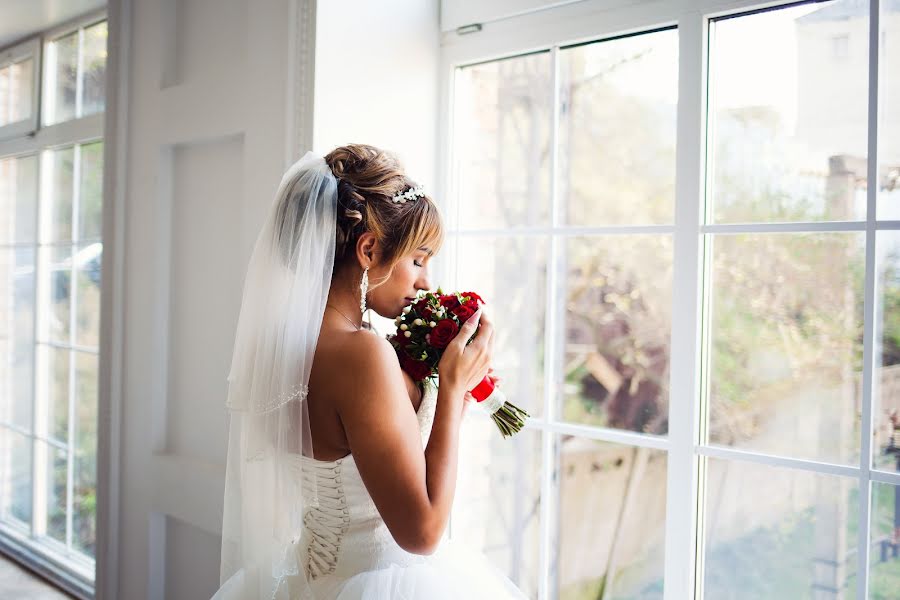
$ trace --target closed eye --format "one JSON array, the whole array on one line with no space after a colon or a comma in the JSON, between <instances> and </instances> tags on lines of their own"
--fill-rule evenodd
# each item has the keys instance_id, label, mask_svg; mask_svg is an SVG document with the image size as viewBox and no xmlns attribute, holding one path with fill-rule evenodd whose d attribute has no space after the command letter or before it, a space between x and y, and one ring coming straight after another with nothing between
<instances>
[{"instance_id":1,"label":"closed eye","mask_svg":"<svg viewBox=\"0 0 900 600\"><path fill-rule=\"evenodd\" d=\"M418 267L422 267L423 265L418 263L418 262L414 260L414 264Z\"/></svg>"}]
</instances>

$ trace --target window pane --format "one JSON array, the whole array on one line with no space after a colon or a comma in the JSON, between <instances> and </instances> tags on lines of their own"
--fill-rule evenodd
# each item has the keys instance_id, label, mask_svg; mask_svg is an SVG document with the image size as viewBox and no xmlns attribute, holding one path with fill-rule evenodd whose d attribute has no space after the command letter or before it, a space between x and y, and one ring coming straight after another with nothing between
<instances>
[{"instance_id":1,"label":"window pane","mask_svg":"<svg viewBox=\"0 0 900 600\"><path fill-rule=\"evenodd\" d=\"M103 111L105 104L107 42L107 24L105 21L84 29L83 64L83 88L82 111L81 117Z\"/></svg>"},{"instance_id":2,"label":"window pane","mask_svg":"<svg viewBox=\"0 0 900 600\"><path fill-rule=\"evenodd\" d=\"M708 458L707 498L705 504L705 536L704 597L708 599L755 600L762 598L818 598L816 590L842 590L855 568L856 526L858 513L857 480L769 466Z\"/></svg>"},{"instance_id":3,"label":"window pane","mask_svg":"<svg viewBox=\"0 0 900 600\"><path fill-rule=\"evenodd\" d=\"M37 156L32 155L0 160L0 244L19 242L29 242L34 240L36 224L37 188Z\"/></svg>"},{"instance_id":4,"label":"window pane","mask_svg":"<svg viewBox=\"0 0 900 600\"><path fill-rule=\"evenodd\" d=\"M867 101L868 1L842 0L834 2L806 4L713 22L710 48L709 89L712 219L717 222L847 220L866 219ZM834 36L847 36L847 43L835 45Z\"/></svg>"},{"instance_id":5,"label":"window pane","mask_svg":"<svg viewBox=\"0 0 900 600\"><path fill-rule=\"evenodd\" d=\"M0 426L0 519L6 520L13 518L18 520L25 524L30 525L32 513L32 443L31 438Z\"/></svg>"},{"instance_id":6,"label":"window pane","mask_svg":"<svg viewBox=\"0 0 900 600\"><path fill-rule=\"evenodd\" d=\"M460 469L451 527L453 540L460 540L469 547L483 552L493 565L499 568L530 597L537 598L539 566L541 442L541 433L528 428L509 439L503 439L493 421L481 414L469 414L460 433L460 465L467 465ZM474 406L469 409L474 413L480 409Z\"/></svg>"},{"instance_id":7,"label":"window pane","mask_svg":"<svg viewBox=\"0 0 900 600\"><path fill-rule=\"evenodd\" d=\"M900 6L897 2L881 2L881 43L879 85L880 96L879 145L879 168L880 194L877 213L879 219L900 220L900 74Z\"/></svg>"},{"instance_id":8,"label":"window pane","mask_svg":"<svg viewBox=\"0 0 900 600\"><path fill-rule=\"evenodd\" d=\"M560 188L565 223L582 226L669 223L673 221L675 175L676 110L678 91L678 30L668 30L579 46L560 51Z\"/></svg>"},{"instance_id":9,"label":"window pane","mask_svg":"<svg viewBox=\"0 0 900 600\"><path fill-rule=\"evenodd\" d=\"M76 344L84 346L99 347L102 245L100 242L77 248L75 259L77 290Z\"/></svg>"},{"instance_id":10,"label":"window pane","mask_svg":"<svg viewBox=\"0 0 900 600\"><path fill-rule=\"evenodd\" d=\"M66 452L43 442L37 442L46 448L47 464L47 494L46 515L47 535L63 543L66 543L67 461Z\"/></svg>"},{"instance_id":11,"label":"window pane","mask_svg":"<svg viewBox=\"0 0 900 600\"><path fill-rule=\"evenodd\" d=\"M99 142L80 146L80 165L81 175L79 205L77 218L79 239L84 240L100 239L102 230L102 197L103 175L103 142Z\"/></svg>"},{"instance_id":12,"label":"window pane","mask_svg":"<svg viewBox=\"0 0 900 600\"><path fill-rule=\"evenodd\" d=\"M73 543L77 549L93 557L95 550L96 526L96 484L98 397L98 358L95 353L75 352L76 365L75 398L76 406L74 474L73 523Z\"/></svg>"},{"instance_id":13,"label":"window pane","mask_svg":"<svg viewBox=\"0 0 900 600\"><path fill-rule=\"evenodd\" d=\"M46 78L43 121L46 126L75 118L76 111L77 76L78 54L78 31L47 44Z\"/></svg>"},{"instance_id":14,"label":"window pane","mask_svg":"<svg viewBox=\"0 0 900 600\"><path fill-rule=\"evenodd\" d=\"M33 75L33 68L34 60L29 58L29 59L12 64L10 68L11 114L10 122L20 121L31 117L32 107Z\"/></svg>"},{"instance_id":15,"label":"window pane","mask_svg":"<svg viewBox=\"0 0 900 600\"><path fill-rule=\"evenodd\" d=\"M859 450L859 387L862 359L864 255L864 233L766 234L719 235L711 237L712 259L709 356L710 440L715 443L763 452L842 463L855 463Z\"/></svg>"},{"instance_id":16,"label":"window pane","mask_svg":"<svg viewBox=\"0 0 900 600\"><path fill-rule=\"evenodd\" d=\"M663 599L667 462L665 452L613 444L564 435L559 438L559 470L557 474L560 490L559 523L559 550L555 555L560 599L604 598L608 600L643 599Z\"/></svg>"},{"instance_id":17,"label":"window pane","mask_svg":"<svg viewBox=\"0 0 900 600\"><path fill-rule=\"evenodd\" d=\"M548 226L550 214L550 159L549 144L552 119L552 66L549 52L544 52L458 69L455 81L455 152L458 169L459 226L464 229L499 228L514 226Z\"/></svg>"},{"instance_id":18,"label":"window pane","mask_svg":"<svg viewBox=\"0 0 900 600\"><path fill-rule=\"evenodd\" d=\"M38 349L38 366L39 388L46 388L46 407L47 412L46 431L48 436L62 444L68 444L69 401L70 350L39 344Z\"/></svg>"},{"instance_id":19,"label":"window pane","mask_svg":"<svg viewBox=\"0 0 900 600\"><path fill-rule=\"evenodd\" d=\"M891 447L900 445L900 233L893 231L878 231L877 236L877 282L876 295L878 302L876 309L877 337L881 344L875 344L875 367L873 411L875 434L873 449L874 467L894 471L895 459Z\"/></svg>"},{"instance_id":20,"label":"window pane","mask_svg":"<svg viewBox=\"0 0 900 600\"><path fill-rule=\"evenodd\" d=\"M45 151L42 156L41 225L41 242L72 240L74 173L74 147L69 147L57 150Z\"/></svg>"},{"instance_id":21,"label":"window pane","mask_svg":"<svg viewBox=\"0 0 900 600\"><path fill-rule=\"evenodd\" d=\"M547 243L545 238L479 237L457 237L460 291L476 291L493 309L491 313L495 326L493 367L497 375L503 379L503 388L510 402L529 412L532 417L543 413L544 375L544 325L546 285Z\"/></svg>"},{"instance_id":22,"label":"window pane","mask_svg":"<svg viewBox=\"0 0 900 600\"><path fill-rule=\"evenodd\" d=\"M671 318L672 249L670 236L634 235L567 238L565 248L567 265L566 288L564 399L561 414L563 419L574 422L665 435L668 425L668 377Z\"/></svg>"},{"instance_id":23,"label":"window pane","mask_svg":"<svg viewBox=\"0 0 900 600\"><path fill-rule=\"evenodd\" d=\"M900 488L888 484L874 483L872 489L873 493L872 502L870 535L872 542L872 548L870 553L869 590L869 597L875 600L888 600L895 597L900 587L900 538ZM900 463L898 463L898 471L900 471Z\"/></svg>"},{"instance_id":24,"label":"window pane","mask_svg":"<svg viewBox=\"0 0 900 600\"><path fill-rule=\"evenodd\" d=\"M51 341L70 344L71 278L72 258L72 248L68 246L61 247L39 247L38 320L38 336L40 341Z\"/></svg>"},{"instance_id":25,"label":"window pane","mask_svg":"<svg viewBox=\"0 0 900 600\"><path fill-rule=\"evenodd\" d=\"M34 337L34 252L32 248L18 248L3 251L0 255L0 273L7 293L0 297L0 366L0 384L2 391L0 398L0 422L12 423L26 431L32 431Z\"/></svg>"}]
</instances>

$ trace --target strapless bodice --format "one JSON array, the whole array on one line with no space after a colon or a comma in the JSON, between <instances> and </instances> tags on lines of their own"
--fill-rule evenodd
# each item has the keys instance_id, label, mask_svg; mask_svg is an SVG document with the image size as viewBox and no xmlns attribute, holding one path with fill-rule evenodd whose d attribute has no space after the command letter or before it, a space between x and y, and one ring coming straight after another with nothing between
<instances>
[{"instance_id":1,"label":"strapless bodice","mask_svg":"<svg viewBox=\"0 0 900 600\"><path fill-rule=\"evenodd\" d=\"M321 461L298 455L291 456L304 492L308 492L314 479L318 487L319 506L306 508L303 520L304 526L295 546L300 564L305 566L309 581L314 584L317 580L337 578L344 579L360 572L383 567L392 564L406 565L422 561L424 557L405 552L397 545L379 513L363 482L352 454L333 461ZM433 422L437 400L436 386L427 384L417 415L423 447L427 444Z\"/></svg>"}]
</instances>

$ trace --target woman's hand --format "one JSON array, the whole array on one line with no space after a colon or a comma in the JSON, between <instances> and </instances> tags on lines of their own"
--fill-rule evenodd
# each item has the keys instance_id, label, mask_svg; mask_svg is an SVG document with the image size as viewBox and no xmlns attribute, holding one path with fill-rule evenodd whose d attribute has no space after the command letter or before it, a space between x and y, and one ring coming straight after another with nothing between
<instances>
[{"instance_id":1,"label":"woman's hand","mask_svg":"<svg viewBox=\"0 0 900 600\"><path fill-rule=\"evenodd\" d=\"M459 397L463 397L469 390L477 386L491 369L494 338L494 328L490 319L484 314L483 306L462 325L458 334L445 349L438 366L442 386L448 386L459 393ZM468 340L477 332L477 336L467 345Z\"/></svg>"}]
</instances>

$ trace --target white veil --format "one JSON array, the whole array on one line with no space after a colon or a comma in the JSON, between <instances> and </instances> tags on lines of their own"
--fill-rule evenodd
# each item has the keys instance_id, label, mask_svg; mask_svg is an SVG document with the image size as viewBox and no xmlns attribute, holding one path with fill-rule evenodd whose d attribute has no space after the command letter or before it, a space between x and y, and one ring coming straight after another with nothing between
<instances>
[{"instance_id":1,"label":"white veil","mask_svg":"<svg viewBox=\"0 0 900 600\"><path fill-rule=\"evenodd\" d=\"M220 588L215 598L269 599L304 597L309 593L305 571L293 545L302 530L304 509L319 505L315 486L304 493L299 483L304 480L302 462L296 455L313 456L306 399L310 373L334 266L337 182L331 170L322 157L309 152L287 170L254 247L246 275L231 364L227 400L230 418L221 549Z\"/></svg>"}]
</instances>

